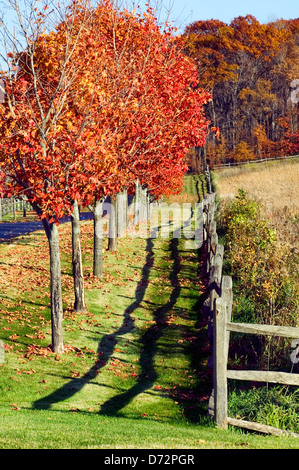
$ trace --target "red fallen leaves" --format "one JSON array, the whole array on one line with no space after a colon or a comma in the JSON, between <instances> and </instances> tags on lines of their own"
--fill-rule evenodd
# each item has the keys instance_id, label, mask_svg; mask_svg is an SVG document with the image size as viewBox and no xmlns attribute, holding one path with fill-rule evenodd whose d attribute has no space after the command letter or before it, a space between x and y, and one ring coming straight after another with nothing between
<instances>
[{"instance_id":1,"label":"red fallen leaves","mask_svg":"<svg viewBox=\"0 0 299 470\"><path fill-rule=\"evenodd\" d=\"M19 337L20 336L16 334L14 334L10 336L9 335L9 339L13 341L16 341Z\"/></svg>"},{"instance_id":2,"label":"red fallen leaves","mask_svg":"<svg viewBox=\"0 0 299 470\"><path fill-rule=\"evenodd\" d=\"M19 375L24 374L31 375L37 372L33 369L28 370L24 370L16 369L17 370L17 374Z\"/></svg>"},{"instance_id":3,"label":"red fallen leaves","mask_svg":"<svg viewBox=\"0 0 299 470\"><path fill-rule=\"evenodd\" d=\"M29 345L27 348L27 350L23 357L30 359L34 356L47 357L51 355L53 355L53 351L51 347L50 346L44 347L43 347L36 345Z\"/></svg>"},{"instance_id":4,"label":"red fallen leaves","mask_svg":"<svg viewBox=\"0 0 299 470\"><path fill-rule=\"evenodd\" d=\"M19 408L18 405L16 403L13 403L9 405L13 407L11 408L14 410L20 410L20 406Z\"/></svg>"},{"instance_id":5,"label":"red fallen leaves","mask_svg":"<svg viewBox=\"0 0 299 470\"><path fill-rule=\"evenodd\" d=\"M70 371L71 375L72 378L76 378L80 377L81 373L80 375L80 372L77 372L73 370Z\"/></svg>"},{"instance_id":6,"label":"red fallen leaves","mask_svg":"<svg viewBox=\"0 0 299 470\"><path fill-rule=\"evenodd\" d=\"M47 347L43 347L38 345L32 344L27 347L27 351L24 355L19 357L24 357L30 359L31 359L35 356L44 357L50 357L55 356L55 360L59 360L59 356L57 356L57 354L53 352L52 348L49 344ZM65 353L76 353L75 355L78 357L82 357L86 354L96 354L95 351L86 347L80 348L76 347L66 344L65 347Z\"/></svg>"},{"instance_id":7,"label":"red fallen leaves","mask_svg":"<svg viewBox=\"0 0 299 470\"><path fill-rule=\"evenodd\" d=\"M45 335L44 334L40 332L41 333L36 334L38 335L33 335L25 334L25 337L32 339L45 339Z\"/></svg>"}]
</instances>

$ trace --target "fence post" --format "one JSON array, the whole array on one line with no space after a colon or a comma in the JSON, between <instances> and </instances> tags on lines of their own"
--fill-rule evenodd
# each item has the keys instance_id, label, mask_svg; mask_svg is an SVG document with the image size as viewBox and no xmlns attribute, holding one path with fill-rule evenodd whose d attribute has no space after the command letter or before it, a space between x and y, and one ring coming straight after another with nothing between
<instances>
[{"instance_id":1,"label":"fence post","mask_svg":"<svg viewBox=\"0 0 299 470\"><path fill-rule=\"evenodd\" d=\"M207 191L210 195L212 193L212 189L210 173L208 165L206 165L205 174L207 186Z\"/></svg>"},{"instance_id":2,"label":"fence post","mask_svg":"<svg viewBox=\"0 0 299 470\"><path fill-rule=\"evenodd\" d=\"M140 221L140 193L139 180L137 177L137 179L135 182L135 190L134 209L134 225L136 226Z\"/></svg>"},{"instance_id":3,"label":"fence post","mask_svg":"<svg viewBox=\"0 0 299 470\"><path fill-rule=\"evenodd\" d=\"M232 311L233 295L232 282L232 277L226 275L222 277L221 286L221 298L223 299L226 311L226 322L230 322L231 321ZM229 344L230 336L230 332L226 330L225 335L226 333L226 339L227 343L226 348L226 352L225 361L227 365L228 358Z\"/></svg>"},{"instance_id":4,"label":"fence post","mask_svg":"<svg viewBox=\"0 0 299 470\"><path fill-rule=\"evenodd\" d=\"M213 331L214 329L213 348L213 358L214 390L214 416L216 424L220 427L226 429L227 427L227 362L225 359L227 355L226 317L226 308L222 298L218 297L215 301L214 318Z\"/></svg>"},{"instance_id":5,"label":"fence post","mask_svg":"<svg viewBox=\"0 0 299 470\"><path fill-rule=\"evenodd\" d=\"M224 250L224 245L216 245L215 249L215 253L213 257L212 256L212 261L210 265L210 275L209 277L211 310L213 313L214 307L214 303L215 299L221 295L221 282L222 270Z\"/></svg>"},{"instance_id":6,"label":"fence post","mask_svg":"<svg viewBox=\"0 0 299 470\"><path fill-rule=\"evenodd\" d=\"M26 218L26 200L22 199L22 204L23 214L23 218Z\"/></svg>"},{"instance_id":7,"label":"fence post","mask_svg":"<svg viewBox=\"0 0 299 470\"><path fill-rule=\"evenodd\" d=\"M17 203L16 199L14 197L13 199L13 219L16 220L17 216L16 218Z\"/></svg>"}]
</instances>

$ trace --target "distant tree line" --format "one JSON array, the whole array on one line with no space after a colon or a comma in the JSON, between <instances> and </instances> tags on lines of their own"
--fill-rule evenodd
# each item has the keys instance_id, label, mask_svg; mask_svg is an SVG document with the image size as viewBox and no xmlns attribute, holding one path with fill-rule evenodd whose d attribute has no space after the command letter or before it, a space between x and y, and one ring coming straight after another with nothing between
<instances>
[{"instance_id":1,"label":"distant tree line","mask_svg":"<svg viewBox=\"0 0 299 470\"><path fill-rule=\"evenodd\" d=\"M261 25L254 16L236 17L229 25L217 20L197 21L186 27L184 34L186 41L185 53L196 61L198 69L200 86L212 93L213 98L207 107L207 115L213 125L219 131L210 133L205 150L206 158L211 165L223 162L297 154L299 149L299 19L287 20L282 19Z\"/></svg>"}]
</instances>

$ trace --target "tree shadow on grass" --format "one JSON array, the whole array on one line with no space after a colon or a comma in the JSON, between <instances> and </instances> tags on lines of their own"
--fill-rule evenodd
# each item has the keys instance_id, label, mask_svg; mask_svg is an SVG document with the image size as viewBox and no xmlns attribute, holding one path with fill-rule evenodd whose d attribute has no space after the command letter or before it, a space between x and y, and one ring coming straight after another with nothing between
<instances>
[{"instance_id":1,"label":"tree shadow on grass","mask_svg":"<svg viewBox=\"0 0 299 470\"><path fill-rule=\"evenodd\" d=\"M201 422L204 420L210 420L208 413L208 406L212 388L212 370L210 366L209 361L212 352L208 334L209 312L209 308L206 304L206 300L209 298L208 281L206 252L207 254L206 243L205 241L198 251L198 268L197 275L201 282L201 292L194 308L194 328L186 330L183 335L188 345L187 352L190 358L190 370L196 379L191 387L177 387L167 392L181 407L184 417L191 422Z\"/></svg>"},{"instance_id":2,"label":"tree shadow on grass","mask_svg":"<svg viewBox=\"0 0 299 470\"><path fill-rule=\"evenodd\" d=\"M156 308L153 313L154 323L140 338L141 348L139 363L141 370L136 379L136 384L128 390L113 397L102 404L99 415L117 416L123 408L131 402L135 397L149 389L153 386L158 377L154 362L159 340L162 336L165 329L170 327L167 318L168 312L172 310L182 292L178 277L182 268L177 238L173 238L170 242L170 250L173 263L169 279L171 283L172 289L168 302ZM206 415L205 410L209 394L210 380L209 376L202 364L202 353L205 357L204 346L206 342L206 333L205 329L206 321L203 314L204 301L207 294L203 293L199 297L197 305L195 309L199 314L194 320L198 330L197 334L188 329L182 332L183 337L190 344L187 351L191 359L192 373L197 382L187 387L176 387L172 389L164 390L165 395L178 402L185 418L191 422L198 422ZM135 299L124 313L123 322L120 328L113 334L105 335L100 342L97 353L98 359L91 369L80 378L74 378L62 387L51 394L35 402L33 406L37 409L48 409L55 403L71 398L89 382L96 377L98 373L108 362L113 353L119 336L125 335L134 329L134 322L131 315L140 305L144 298L150 274L154 259L152 239L147 239L147 254L146 261L142 271L142 275L135 292Z\"/></svg>"},{"instance_id":3,"label":"tree shadow on grass","mask_svg":"<svg viewBox=\"0 0 299 470\"><path fill-rule=\"evenodd\" d=\"M92 368L81 377L73 379L60 388L55 391L51 394L38 400L33 403L33 407L37 409L49 409L53 404L70 398L83 388L85 385L96 377L101 369L107 364L112 354L117 343L117 338L131 332L134 328L134 320L131 315L140 305L144 297L148 282L150 271L153 265L154 258L153 247L153 243L151 238L147 239L146 253L147 251L146 261L143 267L141 278L136 289L134 302L124 311L123 322L119 329L114 334L104 335L99 344L98 351L97 349L98 358Z\"/></svg>"},{"instance_id":4,"label":"tree shadow on grass","mask_svg":"<svg viewBox=\"0 0 299 470\"><path fill-rule=\"evenodd\" d=\"M104 415L115 415L128 404L138 395L151 388L157 379L158 376L154 364L154 360L157 350L157 345L158 341L163 334L164 329L168 327L167 314L174 306L180 294L180 285L178 279L178 274L180 270L180 260L178 252L178 238L173 238L170 242L171 259L173 259L173 265L170 277L171 284L173 288L168 302L162 306L157 308L153 313L153 317L155 322L142 336L140 340L142 347L139 360L141 371L137 378L137 383L124 393L114 396L103 404L99 414Z\"/></svg>"}]
</instances>

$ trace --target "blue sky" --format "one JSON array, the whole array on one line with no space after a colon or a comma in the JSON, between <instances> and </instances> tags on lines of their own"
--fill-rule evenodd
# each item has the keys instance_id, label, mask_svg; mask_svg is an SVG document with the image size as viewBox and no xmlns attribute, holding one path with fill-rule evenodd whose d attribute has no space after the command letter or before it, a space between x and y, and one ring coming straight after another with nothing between
<instances>
[{"instance_id":1,"label":"blue sky","mask_svg":"<svg viewBox=\"0 0 299 470\"><path fill-rule=\"evenodd\" d=\"M184 27L194 21L209 19L218 19L226 23L230 23L232 19L238 16L244 16L248 14L255 16L260 23L265 23L279 18L290 19L299 17L299 0L233 0L163 0L163 8L165 12L170 6L171 12L170 18L174 21L176 26L182 31Z\"/></svg>"}]
</instances>

